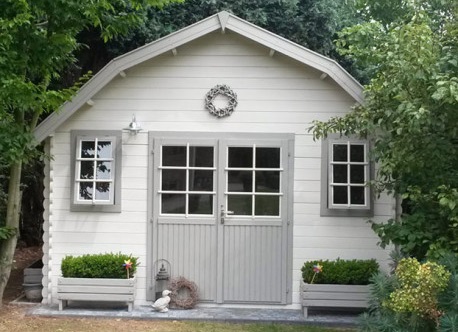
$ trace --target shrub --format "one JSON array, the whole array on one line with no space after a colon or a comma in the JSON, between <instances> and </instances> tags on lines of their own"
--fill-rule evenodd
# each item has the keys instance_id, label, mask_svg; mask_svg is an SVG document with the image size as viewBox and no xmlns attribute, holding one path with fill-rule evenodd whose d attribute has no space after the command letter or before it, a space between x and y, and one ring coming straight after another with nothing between
<instances>
[{"instance_id":1,"label":"shrub","mask_svg":"<svg viewBox=\"0 0 458 332\"><path fill-rule=\"evenodd\" d=\"M138 263L138 258L129 255L118 253L106 253L104 254L97 254L78 256L66 256L62 261L61 268L63 277L84 278L104 278L127 279L127 275L131 279L135 274ZM132 264L127 274L125 263L128 259Z\"/></svg>"},{"instance_id":2,"label":"shrub","mask_svg":"<svg viewBox=\"0 0 458 332\"><path fill-rule=\"evenodd\" d=\"M371 305L368 312L361 316L360 325L360 330L366 332L380 331L433 332L458 332L458 255L454 253L445 254L439 262L427 261L422 263L412 258L401 260L393 275L384 275L380 273L371 279Z\"/></svg>"},{"instance_id":3,"label":"shrub","mask_svg":"<svg viewBox=\"0 0 458 332\"><path fill-rule=\"evenodd\" d=\"M369 284L369 280L372 275L378 272L379 266L375 259L367 260L347 260L337 259L336 261L320 260L310 261L303 264L302 271L303 281L308 283L312 281L316 284L333 284L356 285L365 285ZM319 264L322 268L322 272L315 274L314 269Z\"/></svg>"}]
</instances>

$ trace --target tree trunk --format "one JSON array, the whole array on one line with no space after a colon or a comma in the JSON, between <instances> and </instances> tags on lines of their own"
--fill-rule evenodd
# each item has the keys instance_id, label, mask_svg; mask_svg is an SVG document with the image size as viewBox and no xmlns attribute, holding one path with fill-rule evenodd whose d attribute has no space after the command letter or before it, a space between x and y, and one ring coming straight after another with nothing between
<instances>
[{"instance_id":1,"label":"tree trunk","mask_svg":"<svg viewBox=\"0 0 458 332\"><path fill-rule=\"evenodd\" d=\"M8 191L8 200L6 218L6 226L16 229L16 234L10 238L1 242L0 253L0 308L3 301L3 296L10 274L13 262L13 259L18 237L19 231L20 208L21 202L21 189L20 185L21 183L22 161L19 161L12 164L10 168L10 175Z\"/></svg>"}]
</instances>

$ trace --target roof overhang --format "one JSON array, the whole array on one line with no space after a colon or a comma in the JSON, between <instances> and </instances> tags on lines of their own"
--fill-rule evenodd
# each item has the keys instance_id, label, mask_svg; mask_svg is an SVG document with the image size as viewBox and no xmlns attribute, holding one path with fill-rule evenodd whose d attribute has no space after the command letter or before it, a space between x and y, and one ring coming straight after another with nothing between
<instances>
[{"instance_id":1,"label":"roof overhang","mask_svg":"<svg viewBox=\"0 0 458 332\"><path fill-rule=\"evenodd\" d=\"M114 78L118 75L124 75L124 71L164 53L171 51L182 45L218 30L230 30L269 48L274 51L285 55L315 69L320 71L331 78L359 103L363 103L363 86L346 71L336 61L319 54L246 21L225 11L216 14L187 27L118 57L112 60L86 83L71 100L63 104L59 110L53 113L37 126L33 134L37 142L41 142L53 133L63 123L85 104L91 102L91 98L95 95Z\"/></svg>"}]
</instances>

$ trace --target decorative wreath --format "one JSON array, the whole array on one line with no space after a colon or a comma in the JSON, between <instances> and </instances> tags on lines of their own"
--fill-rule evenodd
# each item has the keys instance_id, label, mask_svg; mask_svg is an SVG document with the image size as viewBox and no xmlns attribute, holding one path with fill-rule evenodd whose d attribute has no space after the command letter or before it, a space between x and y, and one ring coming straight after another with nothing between
<instances>
[{"instance_id":1,"label":"decorative wreath","mask_svg":"<svg viewBox=\"0 0 458 332\"><path fill-rule=\"evenodd\" d=\"M209 111L212 114L219 118L231 115L235 109L238 103L237 101L237 97L236 93L232 91L230 87L226 85L217 85L209 91L206 95L205 100L205 106ZM215 107L214 102L215 98L219 95L222 95L228 97L228 105L223 108L219 108Z\"/></svg>"},{"instance_id":2,"label":"decorative wreath","mask_svg":"<svg viewBox=\"0 0 458 332\"><path fill-rule=\"evenodd\" d=\"M198 300L198 292L197 285L193 282L188 280L181 276L180 277L174 278L170 281L169 286L170 291L172 292L171 297L171 306L180 308L185 309L190 309L194 308ZM183 289L187 290L187 296L183 298L177 296Z\"/></svg>"}]
</instances>

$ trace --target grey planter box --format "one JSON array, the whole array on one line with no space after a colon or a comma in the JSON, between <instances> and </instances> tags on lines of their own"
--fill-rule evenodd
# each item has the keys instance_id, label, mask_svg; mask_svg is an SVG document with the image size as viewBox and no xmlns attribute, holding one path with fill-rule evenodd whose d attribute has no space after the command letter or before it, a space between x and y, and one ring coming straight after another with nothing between
<instances>
[{"instance_id":1,"label":"grey planter box","mask_svg":"<svg viewBox=\"0 0 458 332\"><path fill-rule=\"evenodd\" d=\"M58 278L58 286L57 297L59 301L59 310L63 310L69 300L74 301L95 301L118 302L126 302L128 306L128 312L132 311L135 295L136 278L127 279L87 278Z\"/></svg>"},{"instance_id":2,"label":"grey planter box","mask_svg":"<svg viewBox=\"0 0 458 332\"><path fill-rule=\"evenodd\" d=\"M338 285L316 284L309 284L305 283L301 279L301 294L304 317L308 317L308 309L313 307L326 308L359 308L364 309L368 307L369 297L369 285Z\"/></svg>"}]
</instances>

